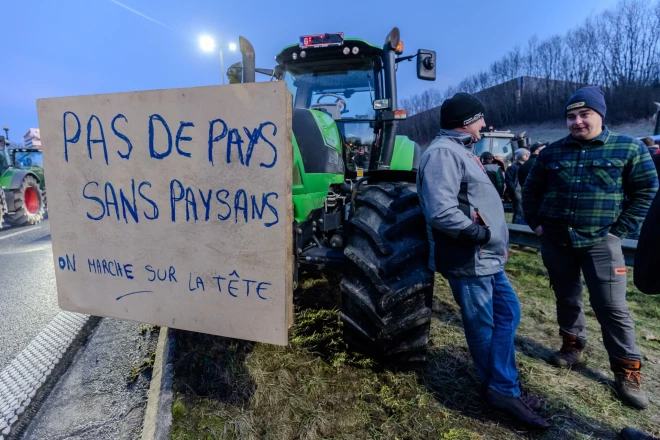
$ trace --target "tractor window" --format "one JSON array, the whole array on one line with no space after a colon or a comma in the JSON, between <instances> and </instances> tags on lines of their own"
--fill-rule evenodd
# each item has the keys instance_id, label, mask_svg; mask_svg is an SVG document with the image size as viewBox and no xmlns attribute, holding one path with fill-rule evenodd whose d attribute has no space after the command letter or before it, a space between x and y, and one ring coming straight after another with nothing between
<instances>
[{"instance_id":1,"label":"tractor window","mask_svg":"<svg viewBox=\"0 0 660 440\"><path fill-rule=\"evenodd\" d=\"M286 72L285 77L288 87L294 96L295 107L309 108L326 112L336 120L350 119L355 120L375 119L375 112L373 108L373 102L375 98L374 70L329 70L331 71L310 72L298 74L290 71Z\"/></svg>"},{"instance_id":2,"label":"tractor window","mask_svg":"<svg viewBox=\"0 0 660 440\"><path fill-rule=\"evenodd\" d=\"M369 168L369 164L371 153L375 143L376 135L374 132L375 121L358 121L352 122L347 120L345 121L338 121L337 125L343 137L345 145L345 162L348 169L354 171L358 168L365 169Z\"/></svg>"},{"instance_id":3,"label":"tractor window","mask_svg":"<svg viewBox=\"0 0 660 440\"><path fill-rule=\"evenodd\" d=\"M494 156L504 158L508 157L513 151L511 143L511 138L493 138L492 140L493 144L492 151L491 151Z\"/></svg>"},{"instance_id":4,"label":"tractor window","mask_svg":"<svg viewBox=\"0 0 660 440\"><path fill-rule=\"evenodd\" d=\"M15 157L15 163L16 167L21 168L25 168L36 167L43 168L42 152L16 152Z\"/></svg>"},{"instance_id":5,"label":"tractor window","mask_svg":"<svg viewBox=\"0 0 660 440\"><path fill-rule=\"evenodd\" d=\"M476 155L480 157L484 152L490 152L491 144L491 138L487 137L482 137L478 142L474 144L474 151Z\"/></svg>"}]
</instances>

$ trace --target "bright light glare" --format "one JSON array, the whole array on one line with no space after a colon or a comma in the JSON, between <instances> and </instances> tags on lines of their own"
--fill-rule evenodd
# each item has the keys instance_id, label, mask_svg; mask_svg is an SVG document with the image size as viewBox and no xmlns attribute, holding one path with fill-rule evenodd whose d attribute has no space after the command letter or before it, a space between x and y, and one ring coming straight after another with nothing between
<instances>
[{"instance_id":1,"label":"bright light glare","mask_svg":"<svg viewBox=\"0 0 660 440\"><path fill-rule=\"evenodd\" d=\"M213 38L205 35L206 36L201 36L199 39L199 43L202 50L206 52L211 52L215 49L216 45L216 44Z\"/></svg>"},{"instance_id":2,"label":"bright light glare","mask_svg":"<svg viewBox=\"0 0 660 440\"><path fill-rule=\"evenodd\" d=\"M228 47L230 51L235 51L237 49L237 45L235 43L231 42L232 43L229 43Z\"/></svg>"}]
</instances>

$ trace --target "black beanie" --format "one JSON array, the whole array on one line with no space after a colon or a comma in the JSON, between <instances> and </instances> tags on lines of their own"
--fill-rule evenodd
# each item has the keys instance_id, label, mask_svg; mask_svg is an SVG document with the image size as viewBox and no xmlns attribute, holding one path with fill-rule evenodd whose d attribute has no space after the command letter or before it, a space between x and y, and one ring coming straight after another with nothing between
<instances>
[{"instance_id":1,"label":"black beanie","mask_svg":"<svg viewBox=\"0 0 660 440\"><path fill-rule=\"evenodd\" d=\"M600 114L602 118L605 118L606 110L606 106L604 94L600 88L596 86L587 86L580 89L571 96L571 98L567 101L565 109L565 114L571 110L584 107L590 108Z\"/></svg>"},{"instance_id":2,"label":"black beanie","mask_svg":"<svg viewBox=\"0 0 660 440\"><path fill-rule=\"evenodd\" d=\"M479 99L472 95L467 93L456 93L453 97L444 101L441 107L441 111L440 120L442 129L452 129L469 125L474 122L484 117L485 110L485 106Z\"/></svg>"}]
</instances>

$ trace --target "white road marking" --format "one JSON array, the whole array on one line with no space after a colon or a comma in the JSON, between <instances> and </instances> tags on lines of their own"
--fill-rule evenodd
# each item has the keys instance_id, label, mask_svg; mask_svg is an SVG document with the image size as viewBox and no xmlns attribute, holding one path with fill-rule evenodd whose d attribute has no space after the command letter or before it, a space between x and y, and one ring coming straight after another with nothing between
<instances>
[{"instance_id":1,"label":"white road marking","mask_svg":"<svg viewBox=\"0 0 660 440\"><path fill-rule=\"evenodd\" d=\"M38 226L34 226L20 231L9 234L8 235L0 236L0 240L6 239L11 237L15 236L34 230L38 228Z\"/></svg>"},{"instance_id":2,"label":"white road marking","mask_svg":"<svg viewBox=\"0 0 660 440\"><path fill-rule=\"evenodd\" d=\"M0 439L9 435L12 426L24 413L39 389L48 379L54 369L91 316L63 311L54 318L0 374Z\"/></svg>"}]
</instances>

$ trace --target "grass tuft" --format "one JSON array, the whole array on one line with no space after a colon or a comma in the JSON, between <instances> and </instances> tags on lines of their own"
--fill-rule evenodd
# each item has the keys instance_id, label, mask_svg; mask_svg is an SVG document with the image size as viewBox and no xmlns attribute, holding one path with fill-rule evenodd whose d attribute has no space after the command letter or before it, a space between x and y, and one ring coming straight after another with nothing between
<instances>
[{"instance_id":1,"label":"grass tuft","mask_svg":"<svg viewBox=\"0 0 660 440\"><path fill-rule=\"evenodd\" d=\"M624 426L636 427L656 436L660 434L660 343L643 338L647 334L660 335L660 300L638 292L629 280L628 300L637 327L638 343L644 356L645 387L651 399L650 409L642 412L625 407L613 395L607 355L600 340L600 329L593 313L586 313L589 336L588 354L590 361L588 368L580 371L559 370L549 365L547 359L559 345L554 298L540 256L536 250L513 247L507 271L520 298L523 314L516 340L517 358L522 385L546 399L543 415L553 421L553 428L546 432L530 431L506 415L487 406L479 396L479 383L463 334L460 313L445 279L438 275L434 294L429 361L423 370L416 372L397 372L384 370L367 358L348 350L341 336L339 277L326 274L309 274L294 295L295 321L287 348L176 330L176 347L172 439L515 439L616 438L616 432ZM585 292L585 305L589 311L588 296Z\"/></svg>"},{"instance_id":2,"label":"grass tuft","mask_svg":"<svg viewBox=\"0 0 660 440\"><path fill-rule=\"evenodd\" d=\"M130 371L127 379L127 383L130 384L134 383L143 373L150 373L153 369L156 354L154 350L148 354L148 356L142 360L140 364L132 367Z\"/></svg>"}]
</instances>

